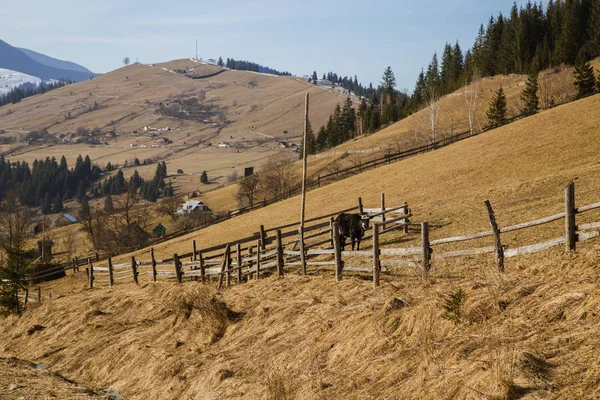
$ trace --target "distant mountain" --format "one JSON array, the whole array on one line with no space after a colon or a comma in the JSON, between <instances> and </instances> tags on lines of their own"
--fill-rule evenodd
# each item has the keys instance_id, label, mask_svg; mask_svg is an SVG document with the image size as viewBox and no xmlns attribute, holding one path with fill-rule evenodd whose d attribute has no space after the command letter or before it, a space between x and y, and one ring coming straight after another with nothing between
<instances>
[{"instance_id":1,"label":"distant mountain","mask_svg":"<svg viewBox=\"0 0 600 400\"><path fill-rule=\"evenodd\" d=\"M3 68L37 77L43 80L56 79L54 80L69 79L76 82L86 80L97 75L90 72L84 72L75 70L53 67L37 61L22 51L1 40L0 41L0 68ZM43 57L51 58L46 56Z\"/></svg>"},{"instance_id":2,"label":"distant mountain","mask_svg":"<svg viewBox=\"0 0 600 400\"><path fill-rule=\"evenodd\" d=\"M76 63L62 60L51 57L45 55L28 49L22 48L16 48L34 60L38 62L47 66L60 69L76 71L91 74L93 74L93 72L82 66Z\"/></svg>"},{"instance_id":3,"label":"distant mountain","mask_svg":"<svg viewBox=\"0 0 600 400\"><path fill-rule=\"evenodd\" d=\"M41 79L30 75L19 72L6 69L0 68L0 97L6 94L16 87L18 87L26 84L30 84L36 86L42 82Z\"/></svg>"}]
</instances>

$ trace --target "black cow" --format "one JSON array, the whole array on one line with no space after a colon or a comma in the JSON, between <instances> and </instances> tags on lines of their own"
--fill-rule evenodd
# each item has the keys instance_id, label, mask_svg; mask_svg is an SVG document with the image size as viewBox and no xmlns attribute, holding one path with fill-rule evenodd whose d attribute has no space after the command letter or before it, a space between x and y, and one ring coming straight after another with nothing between
<instances>
[{"instance_id":1,"label":"black cow","mask_svg":"<svg viewBox=\"0 0 600 400\"><path fill-rule=\"evenodd\" d=\"M357 250L360 250L360 243L365 231L369 226L369 220L373 218L369 215L353 214L349 214L341 213L336 217L335 222L337 222L339 226L339 232L342 251L344 250L346 238L351 238L352 250L354 252L355 240L357 243Z\"/></svg>"}]
</instances>

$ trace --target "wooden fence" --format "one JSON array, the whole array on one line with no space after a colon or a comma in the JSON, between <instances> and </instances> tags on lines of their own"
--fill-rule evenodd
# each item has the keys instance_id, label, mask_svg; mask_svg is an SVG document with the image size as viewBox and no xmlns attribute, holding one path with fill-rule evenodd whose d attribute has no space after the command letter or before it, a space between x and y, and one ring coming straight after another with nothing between
<instances>
[{"instance_id":1,"label":"wooden fence","mask_svg":"<svg viewBox=\"0 0 600 400\"><path fill-rule=\"evenodd\" d=\"M396 207L386 208L382 194L382 208L363 208L359 198L359 210L372 213L374 223L363 239L372 241L371 250L342 250L338 225L332 220L284 232L281 227L266 230L263 226L253 237L201 250L196 250L182 255L174 254L172 258L157 261L151 248L149 260L136 260L133 256L130 262L113 265L110 259L107 266L88 266L88 276L90 288L96 282L111 286L121 281L132 281L138 284L140 276L155 281L164 278L180 283L187 279L207 283L216 281L218 288L253 279L259 279L264 273L275 274L280 277L295 267L303 275L310 268L321 270L332 268L338 281L346 272L371 273L374 287L380 286L381 272L393 267L404 266L419 268L424 276L428 275L435 260L459 257L467 257L494 253L498 272L504 273L504 259L543 251L552 247L564 245L566 251L576 250L577 243L600 236L600 221L576 225L576 216L600 208L600 203L575 207L575 183L571 182L565 189L564 212L534 220L503 227L497 225L495 213L489 201L485 202L491 230L458 236L435 239L430 238L429 222L414 223L410 221L413 217L406 203ZM532 244L511 248L502 242L502 234L544 225L560 220L564 220L564 234L558 237ZM413 239L421 239L418 247L382 247L382 236L393 231L401 231L408 235L410 226L421 234ZM483 247L451 250L437 253L434 247L473 240L492 237L490 245Z\"/></svg>"}]
</instances>

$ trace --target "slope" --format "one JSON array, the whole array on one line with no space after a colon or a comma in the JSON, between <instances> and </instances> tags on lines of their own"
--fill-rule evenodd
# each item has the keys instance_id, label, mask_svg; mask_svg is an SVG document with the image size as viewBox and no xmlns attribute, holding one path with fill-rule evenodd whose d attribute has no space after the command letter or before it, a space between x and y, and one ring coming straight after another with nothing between
<instances>
[{"instance_id":1,"label":"slope","mask_svg":"<svg viewBox=\"0 0 600 400\"><path fill-rule=\"evenodd\" d=\"M243 168L249 166L258 167L266 157L283 152L290 157L295 156L291 148L279 148L279 140L298 141L302 125L304 92L312 93L316 123L324 123L337 102L343 102L343 97L290 77L281 77L238 71L225 71L217 75L221 68L189 60L177 60L168 63L153 65L131 65L89 80L26 99L15 105L0 108L0 129L15 137L25 136L28 131L46 129L51 135L75 133L79 127L100 130L96 145L63 143L53 139L53 145L29 146L23 148L22 143L2 146L0 150L14 154L9 158L31 162L37 158L48 156L62 157L63 153L71 164L78 154L89 154L94 162L102 166L109 162L121 165L126 161L166 159L169 171L184 170L184 174L176 178L176 184L181 193L198 188L200 173L207 170L211 179L225 181L233 171L243 175ZM206 117L197 119L177 118L160 113L161 106L167 106L176 101L185 101L205 96L204 103L209 110ZM192 79L174 70L193 70L196 76L205 79ZM152 177L155 165L138 170L145 177ZM216 148L216 143L224 140L231 144L231 148ZM115 130L117 139L105 139L105 133ZM167 145L156 143L163 136L172 143ZM143 132L146 126L151 128L149 132ZM125 172L131 175L133 169Z\"/></svg>"}]
</instances>

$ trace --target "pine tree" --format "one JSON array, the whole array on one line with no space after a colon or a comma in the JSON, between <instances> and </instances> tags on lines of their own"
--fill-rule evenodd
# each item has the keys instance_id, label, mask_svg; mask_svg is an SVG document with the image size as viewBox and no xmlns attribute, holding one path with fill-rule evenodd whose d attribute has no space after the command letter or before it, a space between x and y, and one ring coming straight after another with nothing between
<instances>
[{"instance_id":1,"label":"pine tree","mask_svg":"<svg viewBox=\"0 0 600 400\"><path fill-rule=\"evenodd\" d=\"M317 83L317 75L316 71L313 71L312 78L312 83L316 85Z\"/></svg>"},{"instance_id":2,"label":"pine tree","mask_svg":"<svg viewBox=\"0 0 600 400\"><path fill-rule=\"evenodd\" d=\"M521 96L521 99L523 103L523 107L522 112L525 116L529 116L534 114L538 112L539 107L538 86L538 74L537 70L533 69L528 76L526 84Z\"/></svg>"},{"instance_id":3,"label":"pine tree","mask_svg":"<svg viewBox=\"0 0 600 400\"><path fill-rule=\"evenodd\" d=\"M584 56L579 56L576 64L575 64L573 72L574 76L574 84L577 89L577 97L580 98L587 96L594 93L596 84L596 79L593 68L588 61L584 61Z\"/></svg>"},{"instance_id":4,"label":"pine tree","mask_svg":"<svg viewBox=\"0 0 600 400\"><path fill-rule=\"evenodd\" d=\"M489 108L486 114L488 119L485 127L489 129L493 129L506 124L507 101L502 87L500 87L495 93L489 104Z\"/></svg>"},{"instance_id":5,"label":"pine tree","mask_svg":"<svg viewBox=\"0 0 600 400\"><path fill-rule=\"evenodd\" d=\"M208 183L208 179L207 172L205 171L203 171L200 178L201 183L206 184Z\"/></svg>"},{"instance_id":6,"label":"pine tree","mask_svg":"<svg viewBox=\"0 0 600 400\"><path fill-rule=\"evenodd\" d=\"M307 144L304 143L304 138L302 138L301 143L299 154L299 158L302 159L303 157L303 153L306 146L307 154L311 155L316 153L317 149L316 144L316 139L310 123L308 120L307 125Z\"/></svg>"},{"instance_id":7,"label":"pine tree","mask_svg":"<svg viewBox=\"0 0 600 400\"><path fill-rule=\"evenodd\" d=\"M76 196L77 199L80 200L86 197L86 193L85 189L84 180L80 181L77 189Z\"/></svg>"},{"instance_id":8,"label":"pine tree","mask_svg":"<svg viewBox=\"0 0 600 400\"><path fill-rule=\"evenodd\" d=\"M46 215L46 214L50 214L52 211L52 200L51 196L49 192L46 192L45 196L44 196L41 208L42 213Z\"/></svg>"},{"instance_id":9,"label":"pine tree","mask_svg":"<svg viewBox=\"0 0 600 400\"><path fill-rule=\"evenodd\" d=\"M222 57L220 56L218 60L218 66L223 67L224 65L224 63Z\"/></svg>"},{"instance_id":10,"label":"pine tree","mask_svg":"<svg viewBox=\"0 0 600 400\"><path fill-rule=\"evenodd\" d=\"M58 213L62 212L64 208L63 203L62 196L59 194L61 193L57 193L53 203L52 209L54 213Z\"/></svg>"}]
</instances>

